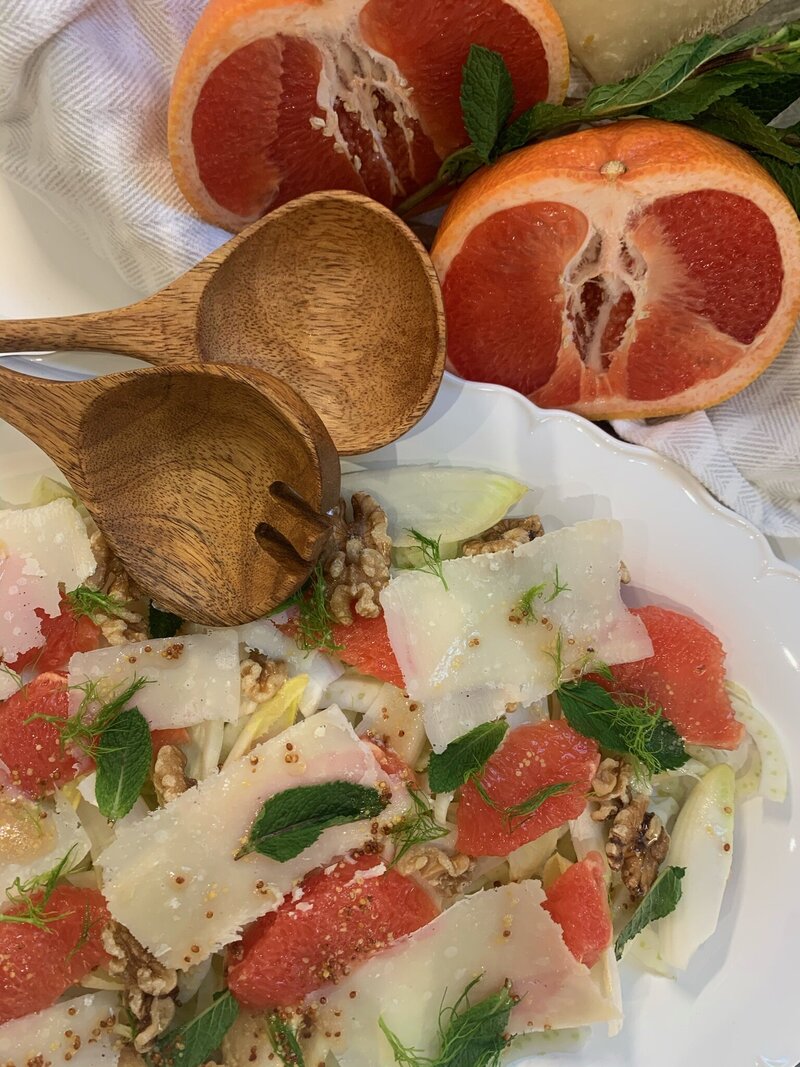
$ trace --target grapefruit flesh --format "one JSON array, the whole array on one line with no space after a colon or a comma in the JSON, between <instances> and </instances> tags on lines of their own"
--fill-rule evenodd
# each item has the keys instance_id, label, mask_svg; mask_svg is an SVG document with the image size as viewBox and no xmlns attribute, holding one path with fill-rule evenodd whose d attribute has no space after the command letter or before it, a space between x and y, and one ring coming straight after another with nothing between
<instances>
[{"instance_id":1,"label":"grapefruit flesh","mask_svg":"<svg viewBox=\"0 0 800 1067\"><path fill-rule=\"evenodd\" d=\"M333 188L359 191L388 204L397 204L434 178L442 158L467 142L459 98L463 64L473 42L503 53L512 73L516 92L515 113L540 100L561 101L569 78L566 41L561 24L548 0L299 0L280 4L273 0L211 0L187 45L173 84L169 118L170 153L176 178L187 199L208 221L236 229L294 197L319 189Z\"/></svg>"},{"instance_id":2,"label":"grapefruit flesh","mask_svg":"<svg viewBox=\"0 0 800 1067\"><path fill-rule=\"evenodd\" d=\"M104 899L98 891L61 884L55 889L44 909L45 915L52 919L43 930L29 923L0 923L0 1024L49 1007L70 987L107 959L102 943L102 929L110 919ZM17 906L6 909L7 914L20 914L22 909Z\"/></svg>"},{"instance_id":3,"label":"grapefruit flesh","mask_svg":"<svg viewBox=\"0 0 800 1067\"><path fill-rule=\"evenodd\" d=\"M547 899L542 905L561 928L565 944L575 958L591 969L611 943L613 932L604 878L605 862L599 853L591 852L581 861L572 865L554 881L547 891Z\"/></svg>"},{"instance_id":4,"label":"grapefruit flesh","mask_svg":"<svg viewBox=\"0 0 800 1067\"><path fill-rule=\"evenodd\" d=\"M639 696L662 708L664 713L687 743L729 750L737 749L744 736L744 726L735 719L730 699L725 688L725 651L719 639L699 622L678 612L655 606L648 606L632 610L644 623L653 644L654 655L647 659L612 667L613 682L599 677L593 678L610 691Z\"/></svg>"},{"instance_id":5,"label":"grapefruit flesh","mask_svg":"<svg viewBox=\"0 0 800 1067\"><path fill-rule=\"evenodd\" d=\"M384 616L370 619L355 615L351 625L337 624L332 628L334 643L340 647L336 654L345 663L366 674L390 683L401 689L405 687L404 679L390 642Z\"/></svg>"},{"instance_id":6,"label":"grapefruit flesh","mask_svg":"<svg viewBox=\"0 0 800 1067\"><path fill-rule=\"evenodd\" d=\"M566 407L592 418L661 416L707 407L742 389L772 361L788 338L800 307L800 222L788 201L769 176L745 153L709 134L668 123L639 119L577 133L521 150L468 181L451 203L431 253L443 284L448 331L448 355L452 368L466 378L496 382L524 393L542 407Z\"/></svg>"},{"instance_id":7,"label":"grapefruit flesh","mask_svg":"<svg viewBox=\"0 0 800 1067\"><path fill-rule=\"evenodd\" d=\"M237 1000L246 1007L256 1010L299 1005L306 995L328 983L337 981L349 968L431 921L439 912L430 897L417 883L392 869L377 874L371 873L383 863L379 857L366 855L355 860L341 859L333 870L311 872L301 884L302 896L296 901L287 901L276 911L265 916L248 928L240 945L231 952L227 983Z\"/></svg>"},{"instance_id":8,"label":"grapefruit flesh","mask_svg":"<svg viewBox=\"0 0 800 1067\"><path fill-rule=\"evenodd\" d=\"M40 719L28 720L37 715L53 716L66 721L70 712L69 698L64 675L51 672L41 674L0 704L0 759L7 767L11 782L29 797L37 798L52 792L58 786L73 779L78 772L78 761L74 755L63 750L60 741L61 734L56 724Z\"/></svg>"},{"instance_id":9,"label":"grapefruit flesh","mask_svg":"<svg viewBox=\"0 0 800 1067\"><path fill-rule=\"evenodd\" d=\"M586 798L599 763L599 752L595 742L576 733L562 720L522 725L510 731L497 751L491 756L478 780L493 803L488 805L471 780L462 788L457 818L457 849L470 856L503 856L581 814L586 806ZM572 783L568 791L546 799L534 813L526 817L507 818L503 810L525 802L546 787L559 783Z\"/></svg>"},{"instance_id":10,"label":"grapefruit flesh","mask_svg":"<svg viewBox=\"0 0 800 1067\"><path fill-rule=\"evenodd\" d=\"M38 608L37 613L41 619L41 630L45 640L44 646L30 650L19 657L10 667L18 672L29 666L40 672L54 671L66 667L72 655L77 652L93 651L100 647L102 640L100 628L87 616L76 617L68 603L62 602L60 615L53 617L47 615Z\"/></svg>"}]
</instances>

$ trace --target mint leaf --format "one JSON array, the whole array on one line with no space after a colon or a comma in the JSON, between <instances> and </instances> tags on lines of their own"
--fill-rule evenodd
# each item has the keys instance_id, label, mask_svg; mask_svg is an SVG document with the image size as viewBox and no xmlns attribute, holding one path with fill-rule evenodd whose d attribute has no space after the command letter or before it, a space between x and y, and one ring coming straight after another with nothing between
<instances>
[{"instance_id":1,"label":"mint leaf","mask_svg":"<svg viewBox=\"0 0 800 1067\"><path fill-rule=\"evenodd\" d=\"M792 166L771 156L754 153L754 157L781 187L800 216L800 169Z\"/></svg>"},{"instance_id":2,"label":"mint leaf","mask_svg":"<svg viewBox=\"0 0 800 1067\"><path fill-rule=\"evenodd\" d=\"M463 785L468 779L481 771L490 757L498 748L508 729L507 719L500 719L493 722L481 724L448 745L442 753L432 753L428 765L428 774L430 790L434 793L444 793L451 792Z\"/></svg>"},{"instance_id":3,"label":"mint leaf","mask_svg":"<svg viewBox=\"0 0 800 1067\"><path fill-rule=\"evenodd\" d=\"M152 758L152 741L149 725L137 708L131 708L116 715L104 729L96 750L97 773L95 791L98 808L107 819L116 821L128 813L139 796L148 776Z\"/></svg>"},{"instance_id":4,"label":"mint leaf","mask_svg":"<svg viewBox=\"0 0 800 1067\"><path fill-rule=\"evenodd\" d=\"M744 86L736 93L736 100L748 108L766 123L772 121L800 97L800 72L778 77L771 70L772 80L764 80L752 88Z\"/></svg>"},{"instance_id":5,"label":"mint leaf","mask_svg":"<svg viewBox=\"0 0 800 1067\"><path fill-rule=\"evenodd\" d=\"M800 163L800 151L784 142L781 131L767 125L756 115L747 108L735 101L725 100L715 104L694 122L697 127L727 140L776 158L790 164Z\"/></svg>"},{"instance_id":6,"label":"mint leaf","mask_svg":"<svg viewBox=\"0 0 800 1067\"><path fill-rule=\"evenodd\" d=\"M724 68L706 73L690 80L668 96L650 105L646 110L647 116L669 121L687 121L702 113L719 100L733 96L744 88L758 86L764 78L768 79L774 76L771 69L755 61L745 65L750 70L736 73L733 68Z\"/></svg>"},{"instance_id":7,"label":"mint leaf","mask_svg":"<svg viewBox=\"0 0 800 1067\"><path fill-rule=\"evenodd\" d=\"M516 120L504 129L499 138L498 147L500 153L506 153L517 149L550 132L563 130L571 126L578 125L583 121L581 105L569 107L541 102L521 113Z\"/></svg>"},{"instance_id":8,"label":"mint leaf","mask_svg":"<svg viewBox=\"0 0 800 1067\"><path fill-rule=\"evenodd\" d=\"M683 895L681 881L685 874L685 868L672 866L663 870L629 921L618 935L614 946L616 958L621 959L626 943L636 937L649 923L666 916L674 910Z\"/></svg>"},{"instance_id":9,"label":"mint leaf","mask_svg":"<svg viewBox=\"0 0 800 1067\"><path fill-rule=\"evenodd\" d=\"M500 132L511 114L514 103L513 85L510 73L501 55L482 46L472 44L463 71L460 99L465 127L479 159L486 163L490 161Z\"/></svg>"},{"instance_id":10,"label":"mint leaf","mask_svg":"<svg viewBox=\"0 0 800 1067\"><path fill-rule=\"evenodd\" d=\"M254 851L281 862L292 859L315 842L326 828L375 817L380 814L388 802L377 789L343 781L335 781L316 785L295 787L281 792L266 800L252 826L247 841L237 854L236 859Z\"/></svg>"},{"instance_id":11,"label":"mint leaf","mask_svg":"<svg viewBox=\"0 0 800 1067\"><path fill-rule=\"evenodd\" d=\"M267 1018L267 1027L269 1036L273 1049L278 1055L285 1067L305 1067L305 1060L295 1032L289 1024L277 1011L273 1011Z\"/></svg>"},{"instance_id":12,"label":"mint leaf","mask_svg":"<svg viewBox=\"0 0 800 1067\"><path fill-rule=\"evenodd\" d=\"M160 1037L147 1056L149 1067L201 1067L219 1047L225 1035L238 1017L239 1006L229 990L217 997L210 1007L186 1024Z\"/></svg>"},{"instance_id":13,"label":"mint leaf","mask_svg":"<svg viewBox=\"0 0 800 1067\"><path fill-rule=\"evenodd\" d=\"M149 631L152 639L175 637L184 621L177 615L167 611L163 611L150 602L149 611Z\"/></svg>"},{"instance_id":14,"label":"mint leaf","mask_svg":"<svg viewBox=\"0 0 800 1067\"><path fill-rule=\"evenodd\" d=\"M672 723L664 717L661 710L646 703L642 706L622 701L638 698L614 696L596 682L583 679L560 684L557 693L565 718L571 727L584 736L594 739L602 747L620 754L630 755L640 762L648 772L654 773L682 766L688 758L683 742Z\"/></svg>"}]
</instances>

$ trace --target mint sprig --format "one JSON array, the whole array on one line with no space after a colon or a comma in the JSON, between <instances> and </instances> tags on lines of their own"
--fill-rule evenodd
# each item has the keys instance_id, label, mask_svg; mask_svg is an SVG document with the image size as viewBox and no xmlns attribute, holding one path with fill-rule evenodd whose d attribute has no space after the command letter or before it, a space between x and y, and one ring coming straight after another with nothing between
<instances>
[{"instance_id":1,"label":"mint sprig","mask_svg":"<svg viewBox=\"0 0 800 1067\"><path fill-rule=\"evenodd\" d=\"M211 1006L184 1025L173 1030L160 1037L146 1058L149 1067L200 1067L207 1062L214 1052L218 1050L223 1038L236 1020L239 1013L239 1005L230 992L226 991L216 997Z\"/></svg>"},{"instance_id":2,"label":"mint sprig","mask_svg":"<svg viewBox=\"0 0 800 1067\"><path fill-rule=\"evenodd\" d=\"M647 926L654 921L668 915L677 907L682 895L682 887L681 882L685 874L685 868L671 866L663 869L630 920L621 931L615 941L615 955L618 960L622 958L625 945L634 938Z\"/></svg>"},{"instance_id":3,"label":"mint sprig","mask_svg":"<svg viewBox=\"0 0 800 1067\"><path fill-rule=\"evenodd\" d=\"M433 196L467 178L482 166L492 163L505 154L548 136L566 133L587 124L638 116L685 122L740 145L762 163L764 158L781 160L786 167L767 167L797 208L797 176L800 142L792 131L782 131L766 126L800 95L800 23L792 23L780 29L761 27L728 37L707 34L674 47L642 73L618 83L594 87L584 100L570 105L536 104L509 122L513 106L513 87L507 66L499 54L473 44L463 71L461 95L462 111L470 142L443 161L436 179L400 205L399 212L407 216Z\"/></svg>"},{"instance_id":4,"label":"mint sprig","mask_svg":"<svg viewBox=\"0 0 800 1067\"><path fill-rule=\"evenodd\" d=\"M443 752L431 754L427 770L430 789L432 793L444 793L453 792L475 775L481 772L489 759L499 746L508 730L508 722L504 718L492 722L481 724L450 743Z\"/></svg>"},{"instance_id":5,"label":"mint sprig","mask_svg":"<svg viewBox=\"0 0 800 1067\"><path fill-rule=\"evenodd\" d=\"M333 781L328 783L290 788L274 795L265 801L251 828L247 839L236 855L237 860L253 851L281 862L294 858L317 841L324 830L330 827L378 817L389 801L378 789L344 781Z\"/></svg>"}]
</instances>

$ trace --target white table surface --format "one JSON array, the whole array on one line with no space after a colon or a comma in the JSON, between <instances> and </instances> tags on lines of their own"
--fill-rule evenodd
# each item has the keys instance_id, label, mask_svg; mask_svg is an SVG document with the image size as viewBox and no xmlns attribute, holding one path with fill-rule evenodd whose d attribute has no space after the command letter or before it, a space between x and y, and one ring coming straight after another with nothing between
<instances>
[{"instance_id":1,"label":"white table surface","mask_svg":"<svg viewBox=\"0 0 800 1067\"><path fill-rule=\"evenodd\" d=\"M141 295L130 287L79 238L73 235L48 207L21 188L0 178L0 232L3 236L0 263L0 316L8 318L68 314L112 308L138 299ZM800 539L772 539L771 543L777 555L800 567Z\"/></svg>"}]
</instances>

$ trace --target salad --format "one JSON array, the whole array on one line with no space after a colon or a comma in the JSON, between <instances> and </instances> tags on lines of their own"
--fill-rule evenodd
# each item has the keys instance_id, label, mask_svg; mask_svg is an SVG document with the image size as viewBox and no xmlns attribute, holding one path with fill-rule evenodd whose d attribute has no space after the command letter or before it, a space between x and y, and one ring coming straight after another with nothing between
<instances>
[{"instance_id":1,"label":"salad","mask_svg":"<svg viewBox=\"0 0 800 1067\"><path fill-rule=\"evenodd\" d=\"M70 489L43 478L26 506L0 509L0 881L0 1063L12 1067L113 1065L355 1067L495 1067L547 1049L575 1050L601 1025L618 1034L625 1016L618 970L630 961L666 977L691 969L693 956L715 931L732 862L736 807L755 795L785 801L787 771L775 732L725 672L725 651L715 634L688 613L651 603L628 609L620 590L629 583L621 524L600 518L553 530L519 509L527 487L502 475L465 468L403 467L345 475L331 546L305 586L268 618L228 630L201 628L160 609L135 587Z\"/></svg>"}]
</instances>

